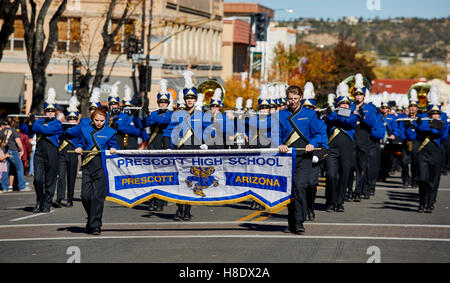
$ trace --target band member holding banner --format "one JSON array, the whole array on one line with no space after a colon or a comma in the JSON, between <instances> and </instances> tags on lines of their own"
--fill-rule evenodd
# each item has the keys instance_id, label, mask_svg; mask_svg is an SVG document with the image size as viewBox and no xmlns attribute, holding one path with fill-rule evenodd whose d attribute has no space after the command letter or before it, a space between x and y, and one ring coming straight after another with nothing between
<instances>
[{"instance_id":1,"label":"band member holding banner","mask_svg":"<svg viewBox=\"0 0 450 283\"><path fill-rule=\"evenodd\" d=\"M364 84L363 76L359 73L354 76L355 84L353 89L353 93L355 98L355 104L354 114L357 116L358 120L354 135L356 148L356 176L355 189L353 197L353 201L360 201L361 196L365 199L370 198L370 189L368 183L367 175L369 164L369 154L370 134L376 122L375 117L376 108L371 104L365 103L366 91L368 95L368 89Z\"/></svg>"},{"instance_id":2,"label":"band member holding banner","mask_svg":"<svg viewBox=\"0 0 450 283\"><path fill-rule=\"evenodd\" d=\"M185 86L183 90L183 96L186 106L185 111L175 111L172 115L171 121L163 135L163 144L165 149L208 149L207 145L203 144L203 131L206 125L203 122L203 111L196 110L195 106L198 97L198 93L192 81L193 72L188 70L183 73L185 81ZM177 210L173 220L178 221L183 220L187 221L191 220L191 205L187 204L177 204Z\"/></svg>"},{"instance_id":3,"label":"band member holding banner","mask_svg":"<svg viewBox=\"0 0 450 283\"><path fill-rule=\"evenodd\" d=\"M107 126L107 112L101 108L97 108L91 115L92 122L87 125L78 125L66 131L68 135L79 138L79 142L76 146L75 153L82 154L83 150L89 152L83 156L82 169L82 174L81 197L83 206L87 214L86 233L100 236L101 232L103 209L107 191L107 182L101 159L101 150L109 150L113 155L119 148L115 139L116 130Z\"/></svg>"},{"instance_id":4,"label":"band member holding banner","mask_svg":"<svg viewBox=\"0 0 450 283\"><path fill-rule=\"evenodd\" d=\"M418 153L418 166L419 206L418 211L421 212L431 213L434 206L440 179L441 154L439 149L441 140L448 137L448 121L441 121L441 111L439 103L439 94L430 92L430 103L427 110L428 117L419 117L407 131L407 133L410 139L415 139L419 142Z\"/></svg>"},{"instance_id":5,"label":"band member holding banner","mask_svg":"<svg viewBox=\"0 0 450 283\"><path fill-rule=\"evenodd\" d=\"M34 180L34 186L37 197L37 202L33 212L50 212L56 186L58 173L58 160L59 156L58 151L60 135L63 133L63 128L61 122L57 119L55 119L56 113L56 94L53 88L49 88L47 100L44 104L44 115L49 118L38 119L33 123L32 130L37 136L34 160L35 175Z\"/></svg>"},{"instance_id":6,"label":"band member holding banner","mask_svg":"<svg viewBox=\"0 0 450 283\"><path fill-rule=\"evenodd\" d=\"M339 212L344 212L344 207L345 191L349 182L349 178L355 158L354 151L355 151L354 134L358 118L351 109L351 103L348 84L342 83L338 86L337 92L336 105L337 111L332 111L330 106L325 117L325 123L327 124L329 153L327 160L327 173L326 178L327 182L326 195L326 211L335 210Z\"/></svg>"},{"instance_id":7,"label":"band member holding banner","mask_svg":"<svg viewBox=\"0 0 450 283\"><path fill-rule=\"evenodd\" d=\"M73 207L73 201L75 185L78 167L78 155L68 152L68 150L75 151L75 146L80 141L65 137L63 134L58 150L59 150L59 176L58 181L56 205L61 207L62 203L62 200L66 199L66 207ZM66 116L66 120L74 126L77 125L79 118L79 113L77 108L80 103L75 95L71 97L69 102L68 113ZM66 190L67 192L67 199L66 196ZM70 125L66 126L70 128Z\"/></svg>"},{"instance_id":8,"label":"band member holding banner","mask_svg":"<svg viewBox=\"0 0 450 283\"><path fill-rule=\"evenodd\" d=\"M161 78L160 83L160 90L157 96L157 102L159 109L150 113L150 115L145 118L144 123L144 127L150 127L151 130L148 145L148 149L155 150L164 149L163 142L163 132L165 131L171 120L171 117L173 112L170 106L172 99L170 94L167 89L167 80ZM152 198L149 202L148 211L163 211L164 201L157 198Z\"/></svg>"},{"instance_id":9,"label":"band member holding banner","mask_svg":"<svg viewBox=\"0 0 450 283\"><path fill-rule=\"evenodd\" d=\"M279 149L281 153L285 153L291 148L298 148L296 156L296 160L294 178L294 184L292 194L293 200L288 206L288 227L284 232L303 233L305 229L302 223L306 220L307 214L306 189L307 189L312 168L312 153L314 149L319 147L321 141L326 133L322 130L320 122L314 110L309 109L301 106L301 102L303 94L301 88L297 86L289 86L286 91L289 104L289 108L279 112L280 144Z\"/></svg>"}]
</instances>

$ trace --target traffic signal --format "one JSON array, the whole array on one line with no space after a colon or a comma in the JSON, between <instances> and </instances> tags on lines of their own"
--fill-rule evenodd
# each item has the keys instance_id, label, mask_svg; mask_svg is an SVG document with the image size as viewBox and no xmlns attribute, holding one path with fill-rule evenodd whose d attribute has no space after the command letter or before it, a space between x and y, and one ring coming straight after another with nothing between
<instances>
[{"instance_id":1,"label":"traffic signal","mask_svg":"<svg viewBox=\"0 0 450 283\"><path fill-rule=\"evenodd\" d=\"M253 20L255 24L255 41L267 41L267 30L269 23L269 18L267 13L257 13L253 14Z\"/></svg>"},{"instance_id":2,"label":"traffic signal","mask_svg":"<svg viewBox=\"0 0 450 283\"><path fill-rule=\"evenodd\" d=\"M137 47L136 40L135 36L131 35L128 35L126 42L125 47L127 54L127 59L132 59L133 54L136 54L137 52Z\"/></svg>"}]
</instances>

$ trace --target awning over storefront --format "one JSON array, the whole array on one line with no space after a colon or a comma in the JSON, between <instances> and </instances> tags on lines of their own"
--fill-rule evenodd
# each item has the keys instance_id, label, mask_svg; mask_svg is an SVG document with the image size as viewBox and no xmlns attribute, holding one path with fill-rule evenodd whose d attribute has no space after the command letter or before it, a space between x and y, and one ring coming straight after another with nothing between
<instances>
[{"instance_id":1,"label":"awning over storefront","mask_svg":"<svg viewBox=\"0 0 450 283\"><path fill-rule=\"evenodd\" d=\"M19 95L23 93L24 89L24 84L25 78L24 74L20 73L8 73L2 72L0 75L0 103L19 103Z\"/></svg>"}]
</instances>

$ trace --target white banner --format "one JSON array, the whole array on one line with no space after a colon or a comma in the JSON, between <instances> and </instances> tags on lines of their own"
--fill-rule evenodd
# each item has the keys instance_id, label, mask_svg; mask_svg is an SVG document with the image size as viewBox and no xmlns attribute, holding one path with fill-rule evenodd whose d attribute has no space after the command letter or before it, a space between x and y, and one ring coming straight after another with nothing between
<instances>
[{"instance_id":1,"label":"white banner","mask_svg":"<svg viewBox=\"0 0 450 283\"><path fill-rule=\"evenodd\" d=\"M285 205L290 202L295 164L295 148L284 154L275 149L247 149L243 150L149 150L142 151L130 150L118 150L116 154L111 154L107 151L102 151L102 160L108 184L107 200L131 207L144 202L151 198L156 197L171 202L196 205L215 205L241 202L248 199L252 199L269 209Z\"/></svg>"}]
</instances>

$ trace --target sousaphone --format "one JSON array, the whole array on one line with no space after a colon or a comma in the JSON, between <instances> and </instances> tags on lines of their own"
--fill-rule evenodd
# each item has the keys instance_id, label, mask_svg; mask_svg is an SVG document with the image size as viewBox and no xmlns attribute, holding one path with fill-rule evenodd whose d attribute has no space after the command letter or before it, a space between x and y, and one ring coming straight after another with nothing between
<instances>
[{"instance_id":1,"label":"sousaphone","mask_svg":"<svg viewBox=\"0 0 450 283\"><path fill-rule=\"evenodd\" d=\"M210 102L212 97L213 96L216 89L219 88L222 90L222 95L221 100L224 101L225 95L225 90L223 86L216 80L212 79L201 82L197 87L198 93L203 93L204 95L204 105L209 105Z\"/></svg>"},{"instance_id":2,"label":"sousaphone","mask_svg":"<svg viewBox=\"0 0 450 283\"><path fill-rule=\"evenodd\" d=\"M355 75L351 75L344 79L341 83L344 83L348 85L349 89L350 98L353 100L355 99L354 94L355 79ZM364 86L370 91L371 84L369 80L365 77L363 75Z\"/></svg>"},{"instance_id":3,"label":"sousaphone","mask_svg":"<svg viewBox=\"0 0 450 283\"><path fill-rule=\"evenodd\" d=\"M423 111L424 110L426 110L428 102L428 93L431 87L432 86L428 84L423 82L420 82L413 84L408 91L408 97L410 100L411 96L410 94L412 89L415 89L417 93L417 97L419 102L418 108Z\"/></svg>"}]
</instances>

